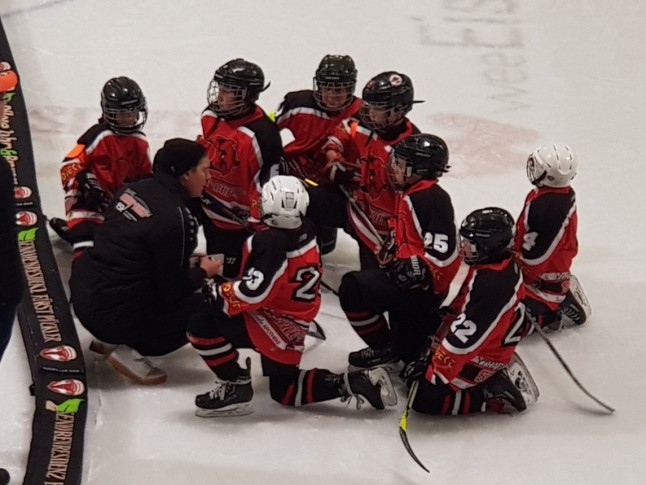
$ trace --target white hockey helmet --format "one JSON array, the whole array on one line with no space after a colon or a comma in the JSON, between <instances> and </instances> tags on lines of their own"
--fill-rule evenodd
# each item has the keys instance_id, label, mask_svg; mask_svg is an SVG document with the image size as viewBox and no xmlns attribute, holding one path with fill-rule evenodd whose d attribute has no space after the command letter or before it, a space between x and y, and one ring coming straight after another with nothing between
<instances>
[{"instance_id":1,"label":"white hockey helmet","mask_svg":"<svg viewBox=\"0 0 646 485\"><path fill-rule=\"evenodd\" d=\"M536 149L528 158L527 163L527 176L531 183L537 186L558 187L564 187L568 186L577 173L578 165L578 158L570 147L564 144L548 144Z\"/></svg>"},{"instance_id":2,"label":"white hockey helmet","mask_svg":"<svg viewBox=\"0 0 646 485\"><path fill-rule=\"evenodd\" d=\"M295 229L301 226L309 204L309 196L302 182L294 176L278 175L271 178L262 188L261 201L261 209L262 219L267 225L278 228L285 229Z\"/></svg>"}]
</instances>

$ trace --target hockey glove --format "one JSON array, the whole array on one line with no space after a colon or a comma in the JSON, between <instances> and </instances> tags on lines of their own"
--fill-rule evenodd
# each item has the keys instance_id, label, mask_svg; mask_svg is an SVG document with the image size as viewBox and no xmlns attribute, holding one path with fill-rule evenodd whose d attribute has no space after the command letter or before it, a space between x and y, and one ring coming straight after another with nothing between
<instances>
[{"instance_id":1,"label":"hockey glove","mask_svg":"<svg viewBox=\"0 0 646 485\"><path fill-rule=\"evenodd\" d=\"M428 268L424 262L417 256L413 256L405 259L399 259L389 266L385 268L388 278L398 286L406 289L427 288L430 283L430 276Z\"/></svg>"},{"instance_id":2,"label":"hockey glove","mask_svg":"<svg viewBox=\"0 0 646 485\"><path fill-rule=\"evenodd\" d=\"M106 210L109 203L109 196L99 183L95 175L89 171L85 170L78 173L76 177L81 195L88 209L102 212Z\"/></svg>"},{"instance_id":3,"label":"hockey glove","mask_svg":"<svg viewBox=\"0 0 646 485\"><path fill-rule=\"evenodd\" d=\"M409 389L414 382L419 380L423 380L428 366L426 359L419 360L413 361L405 365L400 374L400 377L407 387Z\"/></svg>"},{"instance_id":4,"label":"hockey glove","mask_svg":"<svg viewBox=\"0 0 646 485\"><path fill-rule=\"evenodd\" d=\"M355 185L359 182L360 178L359 172L346 166L341 161L335 161L328 165L327 170L330 180L336 184L348 186Z\"/></svg>"}]
</instances>

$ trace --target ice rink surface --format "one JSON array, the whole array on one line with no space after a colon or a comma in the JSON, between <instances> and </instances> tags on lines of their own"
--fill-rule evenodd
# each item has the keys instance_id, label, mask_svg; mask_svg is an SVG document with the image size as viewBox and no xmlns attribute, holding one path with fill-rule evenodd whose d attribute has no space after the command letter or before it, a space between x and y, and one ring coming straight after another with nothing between
<instances>
[{"instance_id":1,"label":"ice rink surface","mask_svg":"<svg viewBox=\"0 0 646 485\"><path fill-rule=\"evenodd\" d=\"M193 396L211 388L212 376L189 347L157 361L169 374L168 384L153 388L135 387L113 373L96 355L86 353L90 394L84 474L86 484L461 484L643 484L646 476L646 365L643 297L646 293L646 222L643 214L646 153L643 122L646 111L646 3L640 0L587 0L524 2L517 0L300 1L116 0L3 0L0 11L20 73L31 124L40 191L46 215L63 216L63 195L58 174L59 163L81 134L99 117L99 92L107 78L124 74L138 81L147 96L151 114L145 130L155 152L168 137L197 135L208 83L217 67L233 57L243 57L261 65L272 86L260 97L260 105L272 111L287 91L309 88L318 62L325 53L352 54L359 70L359 87L379 71L398 70L411 75L420 104L409 115L422 130L445 137L451 150L451 171L441 182L452 196L458 221L473 209L495 204L518 214L530 186L524 173L528 152L544 142L568 142L578 153L582 166L573 184L578 194L580 252L573 267L593 305L593 318L583 327L552 335L553 341L584 386L618 409L608 417L576 387L543 342L536 336L518 348L541 390L539 402L523 414L435 418L412 414L409 423L409 441L432 473L428 476L408 457L397 435L398 421L405 399L400 385L400 405L389 411L356 410L336 401L293 410L272 402L254 355L255 414L240 418L203 420L193 415ZM0 369L0 463L21 483L28 454L33 403L28 391L30 378L18 327ZM318 320L327 331L328 341L309 345L303 364L343 371L348 352L361 347L332 294L326 294ZM343 236L337 250L325 258L325 280L336 287L342 273L356 266L355 244ZM53 239L63 277L69 277L69 253ZM79 327L84 346L90 336Z\"/></svg>"}]
</instances>

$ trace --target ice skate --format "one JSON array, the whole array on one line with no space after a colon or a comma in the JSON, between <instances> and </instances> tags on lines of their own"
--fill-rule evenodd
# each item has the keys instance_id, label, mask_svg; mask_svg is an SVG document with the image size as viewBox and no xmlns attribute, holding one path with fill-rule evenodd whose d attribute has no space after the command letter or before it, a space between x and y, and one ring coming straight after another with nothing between
<instances>
[{"instance_id":1,"label":"ice skate","mask_svg":"<svg viewBox=\"0 0 646 485\"><path fill-rule=\"evenodd\" d=\"M389 376L385 369L381 368L374 368L374 369L349 372L344 374L344 396L341 398L342 402L348 401L354 396L357 400L357 409L360 409L366 399L375 409L382 410L387 406L395 406L397 403L397 396Z\"/></svg>"},{"instance_id":2,"label":"ice skate","mask_svg":"<svg viewBox=\"0 0 646 485\"><path fill-rule=\"evenodd\" d=\"M507 368L500 371L486 381L484 385L485 398L489 409L495 412L504 413L522 412L526 409L528 404L533 404L537 399L539 395L538 389L527 369L518 355L514 354Z\"/></svg>"},{"instance_id":3,"label":"ice skate","mask_svg":"<svg viewBox=\"0 0 646 485\"><path fill-rule=\"evenodd\" d=\"M570 287L565 299L560 307L562 314L563 326L567 327L572 326L579 326L584 324L591 316L591 307L586 295L578 279L575 275L570 275Z\"/></svg>"},{"instance_id":4,"label":"ice skate","mask_svg":"<svg viewBox=\"0 0 646 485\"><path fill-rule=\"evenodd\" d=\"M117 345L107 356L106 361L114 370L133 381L140 384L147 385L154 385L163 383L167 380L167 376L164 371L153 366L148 359L140 354L136 350L124 345Z\"/></svg>"},{"instance_id":5,"label":"ice skate","mask_svg":"<svg viewBox=\"0 0 646 485\"><path fill-rule=\"evenodd\" d=\"M206 393L196 396L195 403L197 407L195 414L200 417L220 417L241 416L250 414L254 411L251 406L251 401L253 397L253 391L250 374L250 358L246 358L246 369L242 369L241 375L237 378L233 380L221 380L216 378L216 385L214 389Z\"/></svg>"},{"instance_id":6,"label":"ice skate","mask_svg":"<svg viewBox=\"0 0 646 485\"><path fill-rule=\"evenodd\" d=\"M400 372L403 366L398 354L393 348L392 343L382 349L374 349L370 347L365 348L359 351L349 353L349 363L348 370L353 371L364 370L378 367L382 367L391 372Z\"/></svg>"},{"instance_id":7,"label":"ice skate","mask_svg":"<svg viewBox=\"0 0 646 485\"><path fill-rule=\"evenodd\" d=\"M61 218L54 217L49 220L49 225L54 232L62 239L69 242L69 237L68 230L67 221Z\"/></svg>"}]
</instances>

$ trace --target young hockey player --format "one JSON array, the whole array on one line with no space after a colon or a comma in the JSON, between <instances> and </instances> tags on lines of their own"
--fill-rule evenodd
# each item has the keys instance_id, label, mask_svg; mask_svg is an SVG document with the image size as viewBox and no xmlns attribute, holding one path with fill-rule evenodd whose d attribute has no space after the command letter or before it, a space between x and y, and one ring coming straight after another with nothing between
<instances>
[{"instance_id":1,"label":"young hockey player","mask_svg":"<svg viewBox=\"0 0 646 485\"><path fill-rule=\"evenodd\" d=\"M418 358L427 337L435 333L440 323L439 308L460 265L457 244L457 231L450 196L438 185L438 179L448 171L449 152L445 142L439 137L428 134L416 134L408 137L398 143L391 154L389 184L395 192L394 213L389 222L389 232L377 256L380 266L345 273L339 289L340 304L353 328L369 347L349 354L350 369L364 369L379 366L396 367L400 360L409 362Z\"/></svg>"},{"instance_id":2,"label":"young hockey player","mask_svg":"<svg viewBox=\"0 0 646 485\"><path fill-rule=\"evenodd\" d=\"M105 84L101 93L102 118L78 139L77 145L67 154L60 169L61 179L65 193L65 206L67 221L59 218L51 218L50 225L59 236L71 243L77 257L80 251L92 246L96 227L103 222L106 208L114 193L125 184L146 176L152 171L148 141L142 130L147 120L148 110L146 100L140 86L130 78L122 76L110 79Z\"/></svg>"},{"instance_id":3,"label":"young hockey player","mask_svg":"<svg viewBox=\"0 0 646 485\"><path fill-rule=\"evenodd\" d=\"M248 239L244 247L241 277L229 282L219 282L206 289L214 308L214 314L207 318L199 316L191 320L188 339L216 376L216 386L212 391L196 396L197 415L204 417L250 414L253 392L248 357L245 369L238 364L238 348L251 348L260 353L264 376L268 376L271 398L285 406L298 406L340 398L345 400L356 396L358 407L365 399L377 410L396 404L396 395L386 372L382 369L337 374L324 369L300 369L300 363L307 331L320 306L319 286L321 275L320 256L314 233L304 218L309 199L304 185L296 177L280 175L272 178L261 190L261 218L268 228L257 232Z\"/></svg>"},{"instance_id":4,"label":"young hockey player","mask_svg":"<svg viewBox=\"0 0 646 485\"><path fill-rule=\"evenodd\" d=\"M276 122L282 133L289 133L293 139L284 146L284 172L295 176L308 183L314 182L317 186L328 185L325 189L336 191L337 198L344 202L343 194L333 187L329 187L330 182L325 171L326 161L322 148L341 121L356 115L363 101L353 95L356 87L357 71L353 59L347 55L325 55L320 63L314 75L313 89L290 92L286 94L276 114ZM319 235L318 239L322 255L332 251L336 244L337 228L321 226L318 230Z\"/></svg>"},{"instance_id":5,"label":"young hockey player","mask_svg":"<svg viewBox=\"0 0 646 485\"><path fill-rule=\"evenodd\" d=\"M362 91L363 104L356 119L350 118L342 122L323 148L327 162L327 172L330 180L343 187L354 202L347 201L345 196L339 200L328 200L324 205L316 195L310 216L319 224L330 213L336 214L344 211L339 209L339 205L347 210L348 221L353 235L359 243L361 268L373 268L379 265L374 255L380 250L380 238L385 238L389 231L388 222L395 212L395 191L388 182L388 167L392 147L408 136L420 132L406 117L415 102L413 86L409 76L393 71L386 71L370 79Z\"/></svg>"},{"instance_id":6,"label":"young hockey player","mask_svg":"<svg viewBox=\"0 0 646 485\"><path fill-rule=\"evenodd\" d=\"M208 254L223 253L225 257L224 277L238 277L242 247L249 234L245 226L256 221L261 187L271 176L278 173L282 146L277 126L256 103L261 92L266 89L264 73L259 66L243 59L234 59L217 68L210 83L207 95L208 107L202 112L201 121L203 133L198 140L207 148L211 166L211 180L203 193L203 208L209 220L204 223Z\"/></svg>"},{"instance_id":7,"label":"young hockey player","mask_svg":"<svg viewBox=\"0 0 646 485\"><path fill-rule=\"evenodd\" d=\"M419 412L433 414L465 414L488 411L509 412L525 410L527 405L537 399L538 391L529 373L518 356L514 352L521 336L524 319L522 301L525 292L521 272L510 249L515 225L512 216L503 209L493 207L474 211L465 218L460 229L462 255L469 271L457 295L451 304L439 330L427 352L427 357L407 366L402 374L409 388L417 380L419 386L411 408Z\"/></svg>"},{"instance_id":8,"label":"young hockey player","mask_svg":"<svg viewBox=\"0 0 646 485\"><path fill-rule=\"evenodd\" d=\"M578 158L568 145L551 144L538 147L527 159L527 176L534 187L526 197L525 204L517 222L515 244L527 289L525 303L528 316L541 327L561 328L564 323L582 325L590 317L591 309L586 296L577 278L570 272L573 259L578 252L577 231L578 222L575 193L570 184L578 169Z\"/></svg>"}]
</instances>

